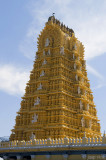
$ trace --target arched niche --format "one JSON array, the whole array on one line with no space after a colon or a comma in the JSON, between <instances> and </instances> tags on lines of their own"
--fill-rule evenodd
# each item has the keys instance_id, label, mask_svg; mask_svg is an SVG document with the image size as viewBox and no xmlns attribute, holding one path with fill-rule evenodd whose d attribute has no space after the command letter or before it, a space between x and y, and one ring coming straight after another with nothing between
<instances>
[{"instance_id":1,"label":"arched niche","mask_svg":"<svg viewBox=\"0 0 106 160\"><path fill-rule=\"evenodd\" d=\"M55 47L59 47L61 45L62 41L62 34L59 28L58 28L54 26L48 26L50 27L45 27L43 31L39 37L38 42L38 50L40 51L47 47L53 47L51 48Z\"/></svg>"}]
</instances>

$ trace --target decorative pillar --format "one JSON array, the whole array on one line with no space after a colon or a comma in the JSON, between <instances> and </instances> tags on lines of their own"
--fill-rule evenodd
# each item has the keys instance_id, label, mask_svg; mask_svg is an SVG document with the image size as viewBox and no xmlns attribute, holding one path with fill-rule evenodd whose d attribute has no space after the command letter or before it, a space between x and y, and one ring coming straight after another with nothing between
<instances>
[{"instance_id":1,"label":"decorative pillar","mask_svg":"<svg viewBox=\"0 0 106 160\"><path fill-rule=\"evenodd\" d=\"M51 145L51 138L48 138L47 141L47 145Z\"/></svg>"},{"instance_id":2,"label":"decorative pillar","mask_svg":"<svg viewBox=\"0 0 106 160\"><path fill-rule=\"evenodd\" d=\"M83 154L81 155L84 160L87 156L86 154L85 154Z\"/></svg>"},{"instance_id":3,"label":"decorative pillar","mask_svg":"<svg viewBox=\"0 0 106 160\"><path fill-rule=\"evenodd\" d=\"M64 139L64 145L67 145L69 140L66 136Z\"/></svg>"},{"instance_id":4,"label":"decorative pillar","mask_svg":"<svg viewBox=\"0 0 106 160\"><path fill-rule=\"evenodd\" d=\"M3 156L3 158L4 160L8 160L8 156Z\"/></svg>"},{"instance_id":5,"label":"decorative pillar","mask_svg":"<svg viewBox=\"0 0 106 160\"><path fill-rule=\"evenodd\" d=\"M87 142L86 132L84 132L84 137L82 139L82 144L86 144Z\"/></svg>"},{"instance_id":6,"label":"decorative pillar","mask_svg":"<svg viewBox=\"0 0 106 160\"><path fill-rule=\"evenodd\" d=\"M104 159L106 158L106 154L102 154L101 156L103 160Z\"/></svg>"},{"instance_id":7,"label":"decorative pillar","mask_svg":"<svg viewBox=\"0 0 106 160\"><path fill-rule=\"evenodd\" d=\"M31 155L31 160L35 160L35 155Z\"/></svg>"},{"instance_id":8,"label":"decorative pillar","mask_svg":"<svg viewBox=\"0 0 106 160\"><path fill-rule=\"evenodd\" d=\"M46 158L49 159L50 157L49 153L47 156L46 154Z\"/></svg>"},{"instance_id":9,"label":"decorative pillar","mask_svg":"<svg viewBox=\"0 0 106 160\"><path fill-rule=\"evenodd\" d=\"M66 160L68 158L68 154L63 154L63 156Z\"/></svg>"},{"instance_id":10,"label":"decorative pillar","mask_svg":"<svg viewBox=\"0 0 106 160\"><path fill-rule=\"evenodd\" d=\"M17 157L17 160L21 160L21 156L19 154Z\"/></svg>"}]
</instances>

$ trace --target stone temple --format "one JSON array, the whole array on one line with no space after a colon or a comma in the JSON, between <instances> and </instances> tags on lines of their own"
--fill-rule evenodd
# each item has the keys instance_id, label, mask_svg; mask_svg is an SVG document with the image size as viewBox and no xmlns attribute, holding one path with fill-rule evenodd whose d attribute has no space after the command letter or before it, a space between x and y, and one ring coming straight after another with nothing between
<instances>
[{"instance_id":1,"label":"stone temple","mask_svg":"<svg viewBox=\"0 0 106 160\"><path fill-rule=\"evenodd\" d=\"M85 132L87 137L91 137L95 136L98 137L101 135L100 130L100 124L97 115L96 107L93 100L93 97L88 78L87 79L86 63L84 59L84 47L80 41L76 38L73 30L60 23L54 16L53 16L48 19L48 21L38 38L38 50L36 53L36 57L34 62L33 69L30 74L30 79L26 86L26 89L24 97L22 97L21 106L16 118L16 123L9 140L30 140L31 137L34 136L38 139L54 138L62 138L66 137L71 138L78 138L83 137Z\"/></svg>"},{"instance_id":2,"label":"stone temple","mask_svg":"<svg viewBox=\"0 0 106 160\"><path fill-rule=\"evenodd\" d=\"M44 28L41 32L38 38L38 50L37 50L33 68L30 74L30 78L26 86L25 94L22 98L20 110L17 113L15 126L13 127L12 132L10 136L9 141L4 141L3 138L0 144L0 157L6 160L78 160L87 159L85 160L94 159L106 159L106 135L101 135L100 127L100 123L97 116L97 112L96 107L93 100L93 96L92 92L90 88L90 83L87 76L86 63L84 59L84 47L82 43L76 38L73 29L68 28L62 23L58 20L52 15L47 21Z\"/></svg>"}]
</instances>

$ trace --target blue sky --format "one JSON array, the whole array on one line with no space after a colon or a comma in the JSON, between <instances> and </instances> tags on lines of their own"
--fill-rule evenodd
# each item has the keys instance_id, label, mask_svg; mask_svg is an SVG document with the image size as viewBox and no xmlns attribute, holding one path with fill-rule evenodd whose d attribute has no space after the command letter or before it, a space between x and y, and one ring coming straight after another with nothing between
<instances>
[{"instance_id":1,"label":"blue sky","mask_svg":"<svg viewBox=\"0 0 106 160\"><path fill-rule=\"evenodd\" d=\"M94 101L97 107L97 113L100 120L101 126L101 132L103 133L104 130L106 130L106 115L105 117L106 111L106 0L95 0L88 0L53 0L55 1L47 0L20 0L16 1L12 0L0 0L0 137L5 136L9 136L13 127L15 123L16 112L19 110L20 106L21 98L24 94L25 85L29 78L29 73L33 67L33 63L37 49L37 43L36 43L38 35L43 28L49 16L51 16L54 11L56 18L63 22L75 31L76 37L84 44L85 48L85 58L87 62L88 76L91 84L91 88L93 92L94 97Z\"/></svg>"}]
</instances>

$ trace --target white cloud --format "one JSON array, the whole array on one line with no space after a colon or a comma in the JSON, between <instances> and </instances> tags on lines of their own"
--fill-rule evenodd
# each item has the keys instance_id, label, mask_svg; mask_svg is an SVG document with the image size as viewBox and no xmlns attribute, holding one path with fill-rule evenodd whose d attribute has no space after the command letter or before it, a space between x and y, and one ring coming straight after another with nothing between
<instances>
[{"instance_id":1,"label":"white cloud","mask_svg":"<svg viewBox=\"0 0 106 160\"><path fill-rule=\"evenodd\" d=\"M79 36L80 39L83 43L85 47L85 58L87 59L91 59L97 56L99 56L105 53L106 53L106 38L105 40L106 34L105 30L106 26L106 22L103 19L103 17L98 17L97 19L95 15L94 17L93 17L89 20L83 24L82 23L79 27L80 32L78 33L78 30L77 33Z\"/></svg>"},{"instance_id":2,"label":"white cloud","mask_svg":"<svg viewBox=\"0 0 106 160\"><path fill-rule=\"evenodd\" d=\"M102 83L100 83L91 89L94 89L92 90L99 89L106 86L106 84Z\"/></svg>"},{"instance_id":3,"label":"white cloud","mask_svg":"<svg viewBox=\"0 0 106 160\"><path fill-rule=\"evenodd\" d=\"M101 80L104 80L104 77L95 69L89 65L87 64L86 66L88 71Z\"/></svg>"},{"instance_id":4,"label":"white cloud","mask_svg":"<svg viewBox=\"0 0 106 160\"><path fill-rule=\"evenodd\" d=\"M95 87L94 85L92 89L95 90L95 89L99 89L105 86L106 86L106 84L104 76L102 75L95 69L89 65L87 63L86 68L87 66L87 71L94 75L96 77L95 81L96 79L96 83Z\"/></svg>"},{"instance_id":5,"label":"white cloud","mask_svg":"<svg viewBox=\"0 0 106 160\"><path fill-rule=\"evenodd\" d=\"M99 0L95 2L94 0L84 1L86 0L76 0L78 1L72 0L56 0L52 1L48 0L42 1L44 0L36 1L33 0L29 2L27 6L30 13L32 17L32 20L29 26L30 26L26 32L26 36L25 36L23 41L20 45L20 50L29 58L33 59L34 51L35 53L37 43L36 43L38 35L43 28L46 21L47 21L48 17L52 15L53 12L57 13L56 14L56 18L60 19L60 21L67 25L71 28L73 28L79 40L82 41L85 47L85 58L87 59L91 59L102 54L106 52L106 30L106 21L105 17L106 13L106 1L104 0Z\"/></svg>"},{"instance_id":6,"label":"white cloud","mask_svg":"<svg viewBox=\"0 0 106 160\"><path fill-rule=\"evenodd\" d=\"M29 74L28 72L24 72L23 70L10 65L3 65L5 66L0 66L0 90L2 90L8 93L8 94L15 95L23 95L24 93L25 86L27 81L28 81Z\"/></svg>"}]
</instances>

